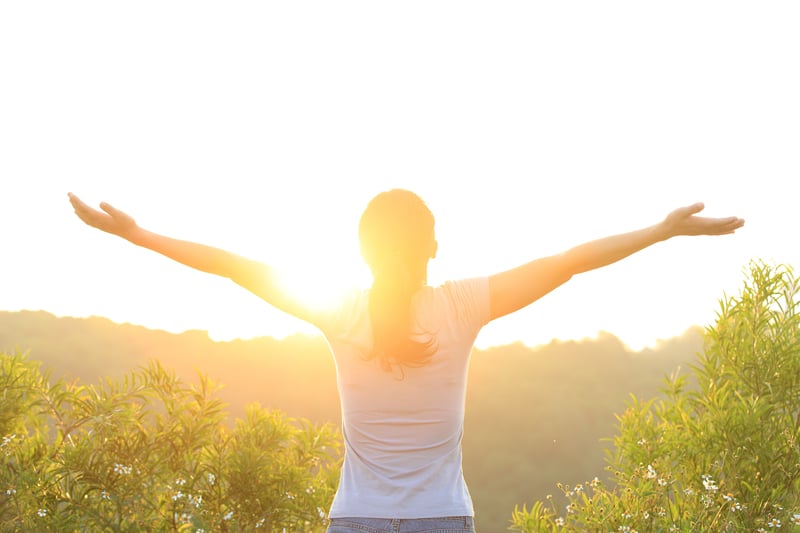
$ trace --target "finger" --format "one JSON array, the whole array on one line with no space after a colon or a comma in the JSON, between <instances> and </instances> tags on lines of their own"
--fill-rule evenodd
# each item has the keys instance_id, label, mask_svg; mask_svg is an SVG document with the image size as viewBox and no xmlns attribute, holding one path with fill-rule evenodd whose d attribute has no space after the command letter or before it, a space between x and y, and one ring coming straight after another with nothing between
<instances>
[{"instance_id":1,"label":"finger","mask_svg":"<svg viewBox=\"0 0 800 533\"><path fill-rule=\"evenodd\" d=\"M107 213L113 217L117 217L124 216L124 213L106 202L100 202L100 208Z\"/></svg>"},{"instance_id":2,"label":"finger","mask_svg":"<svg viewBox=\"0 0 800 533\"><path fill-rule=\"evenodd\" d=\"M704 209L704 203L702 202L698 202L686 207L687 213L688 215L692 215L696 214L700 212Z\"/></svg>"},{"instance_id":3,"label":"finger","mask_svg":"<svg viewBox=\"0 0 800 533\"><path fill-rule=\"evenodd\" d=\"M91 215L94 210L77 197L73 195L70 198L71 205L73 206L74 211L78 217L87 222L87 218L91 216Z\"/></svg>"},{"instance_id":4,"label":"finger","mask_svg":"<svg viewBox=\"0 0 800 533\"><path fill-rule=\"evenodd\" d=\"M68 193L69 198L75 213L83 222L90 226L102 229L103 223L102 218L106 216L97 210L89 206L78 197L72 193Z\"/></svg>"},{"instance_id":5,"label":"finger","mask_svg":"<svg viewBox=\"0 0 800 533\"><path fill-rule=\"evenodd\" d=\"M736 228L740 227L744 224L744 220L737 217L730 217L721 220L720 223L723 227L732 228Z\"/></svg>"},{"instance_id":6,"label":"finger","mask_svg":"<svg viewBox=\"0 0 800 533\"><path fill-rule=\"evenodd\" d=\"M724 231L719 232L718 235L723 235L734 234L738 228L739 227L734 227L736 228L726 228L726 230Z\"/></svg>"},{"instance_id":7,"label":"finger","mask_svg":"<svg viewBox=\"0 0 800 533\"><path fill-rule=\"evenodd\" d=\"M730 234L734 232L738 229L743 226L745 220L734 217L730 217L725 219L718 219L714 225L714 233L718 235Z\"/></svg>"},{"instance_id":8,"label":"finger","mask_svg":"<svg viewBox=\"0 0 800 533\"><path fill-rule=\"evenodd\" d=\"M87 207L85 203L78 197L72 193L70 192L68 195L70 202L75 209L81 208L85 208Z\"/></svg>"},{"instance_id":9,"label":"finger","mask_svg":"<svg viewBox=\"0 0 800 533\"><path fill-rule=\"evenodd\" d=\"M744 226L744 220L739 218L734 217L734 218L728 225L732 232L733 231L740 228Z\"/></svg>"}]
</instances>

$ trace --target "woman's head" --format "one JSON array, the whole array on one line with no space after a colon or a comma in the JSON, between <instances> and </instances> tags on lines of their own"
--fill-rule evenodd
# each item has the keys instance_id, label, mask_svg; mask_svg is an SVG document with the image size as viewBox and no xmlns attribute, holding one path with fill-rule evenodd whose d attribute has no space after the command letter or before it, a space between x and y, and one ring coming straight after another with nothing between
<instances>
[{"instance_id":1,"label":"woman's head","mask_svg":"<svg viewBox=\"0 0 800 533\"><path fill-rule=\"evenodd\" d=\"M402 266L416 272L421 267L425 270L428 260L436 255L436 243L434 231L434 216L421 198L412 192L402 189L393 189L377 195L370 201L361 218L359 226L359 237L362 256L372 271L374 276L378 277L387 272L391 272ZM425 277L414 281L425 283Z\"/></svg>"},{"instance_id":2,"label":"woman's head","mask_svg":"<svg viewBox=\"0 0 800 533\"><path fill-rule=\"evenodd\" d=\"M434 230L435 221L431 212L421 198L412 192L401 189L393 189L379 194L370 201L361 218L359 226L359 236L362 256L373 273L373 284L370 292L369 307L373 336L373 350L371 356L378 356L385 369L394 364L419 366L427 362L432 353L434 342L432 338L425 342L412 341L411 336L411 303L414 293L427 282L427 261L435 256L437 248Z\"/></svg>"}]
</instances>

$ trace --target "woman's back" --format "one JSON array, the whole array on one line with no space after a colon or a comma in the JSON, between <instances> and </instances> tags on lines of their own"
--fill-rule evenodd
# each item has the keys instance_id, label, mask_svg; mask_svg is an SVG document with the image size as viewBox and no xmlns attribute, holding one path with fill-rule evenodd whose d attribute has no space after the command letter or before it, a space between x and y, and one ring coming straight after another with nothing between
<instances>
[{"instance_id":1,"label":"woman's back","mask_svg":"<svg viewBox=\"0 0 800 533\"><path fill-rule=\"evenodd\" d=\"M422 343L431 335L435 340L435 349L429 361L422 367L410 367L396 364L387 372L376 358L365 358L372 343L368 305L369 291L353 293L339 310L320 326L329 341L336 363L346 450L340 486L331 511L332 518L349 516L415 518L434 516L472 516L472 504L461 471L461 445L469 354L478 331L489 320L488 279L480 278L443 284L440 288L424 287L415 294L412 303L412 331Z\"/></svg>"}]
</instances>

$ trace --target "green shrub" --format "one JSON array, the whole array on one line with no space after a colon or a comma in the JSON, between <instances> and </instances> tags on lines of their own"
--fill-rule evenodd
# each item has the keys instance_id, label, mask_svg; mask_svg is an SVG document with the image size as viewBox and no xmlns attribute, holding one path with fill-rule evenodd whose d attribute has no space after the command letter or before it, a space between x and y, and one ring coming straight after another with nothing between
<instances>
[{"instance_id":1,"label":"green shrub","mask_svg":"<svg viewBox=\"0 0 800 533\"><path fill-rule=\"evenodd\" d=\"M309 532L324 531L325 513L332 499L338 477L340 440L337 432L328 425L317 427L253 405L248 409L246 419L227 426L222 402L213 397L214 386L202 376L197 385L186 385L156 363L133 372L120 381L108 380L100 386L84 386L59 380L52 386L37 363L20 354L0 355L0 452L4 458L0 471L0 531L269 531Z\"/></svg>"},{"instance_id":2,"label":"green shrub","mask_svg":"<svg viewBox=\"0 0 800 533\"><path fill-rule=\"evenodd\" d=\"M511 531L663 532L800 530L800 316L800 281L789 267L752 262L741 294L721 300L716 323L705 330L705 346L692 370L696 382L690 383L684 375L667 378L664 399L641 401L633 396L626 411L618 417L618 435L613 439L614 449L608 459L613 488L604 486L598 479L574 486L559 486L563 496L513 510Z\"/></svg>"}]
</instances>

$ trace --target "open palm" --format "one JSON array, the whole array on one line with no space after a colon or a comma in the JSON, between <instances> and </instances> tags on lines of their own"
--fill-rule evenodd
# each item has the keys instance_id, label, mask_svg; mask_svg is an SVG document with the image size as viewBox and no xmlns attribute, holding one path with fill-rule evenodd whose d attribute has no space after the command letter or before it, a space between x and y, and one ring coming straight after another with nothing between
<instances>
[{"instance_id":1,"label":"open palm","mask_svg":"<svg viewBox=\"0 0 800 533\"><path fill-rule=\"evenodd\" d=\"M714 218L697 216L704 208L704 203L696 203L689 206L679 208L671 212L662 223L667 227L669 236L687 235L685 236L706 235L721 235L733 233L737 229L743 226L744 220L737 217Z\"/></svg>"},{"instance_id":2,"label":"open palm","mask_svg":"<svg viewBox=\"0 0 800 533\"><path fill-rule=\"evenodd\" d=\"M74 194L68 193L70 201L77 215L82 221L88 225L109 233L123 237L128 236L137 226L135 220L129 215L104 202L100 203L100 211L89 206Z\"/></svg>"}]
</instances>

